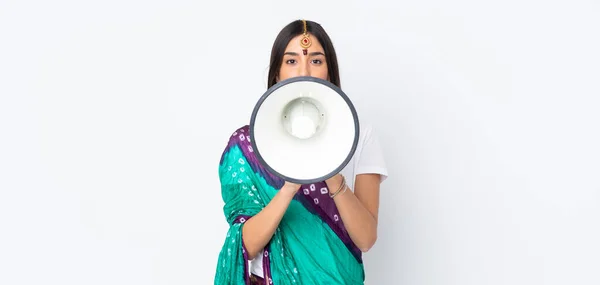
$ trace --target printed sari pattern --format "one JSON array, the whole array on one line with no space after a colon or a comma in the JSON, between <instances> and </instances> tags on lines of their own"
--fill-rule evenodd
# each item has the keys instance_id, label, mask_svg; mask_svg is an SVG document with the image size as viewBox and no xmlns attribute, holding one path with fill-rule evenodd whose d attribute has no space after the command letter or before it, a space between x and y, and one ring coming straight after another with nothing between
<instances>
[{"instance_id":1,"label":"printed sari pattern","mask_svg":"<svg viewBox=\"0 0 600 285\"><path fill-rule=\"evenodd\" d=\"M361 251L355 246L344 226L334 202L330 196L325 181L308 185L302 185L290 204L275 233L263 251L263 272L266 283L278 285L297 284L364 284L364 274ZM221 157L219 168L219 174L221 185L221 193L224 203L223 212L230 227L219 255L214 284L250 284L248 263L249 259L242 237L242 229L245 222L264 208L283 185L284 181L261 166L252 148L248 125L236 130L232 135Z\"/></svg>"}]
</instances>

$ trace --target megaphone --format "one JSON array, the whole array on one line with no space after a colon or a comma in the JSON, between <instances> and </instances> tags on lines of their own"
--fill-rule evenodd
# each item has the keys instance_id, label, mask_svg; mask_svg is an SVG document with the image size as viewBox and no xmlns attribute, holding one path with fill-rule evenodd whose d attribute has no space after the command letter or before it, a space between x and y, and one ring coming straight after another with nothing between
<instances>
[{"instance_id":1,"label":"megaphone","mask_svg":"<svg viewBox=\"0 0 600 285\"><path fill-rule=\"evenodd\" d=\"M360 130L357 112L350 99L340 88L328 81L318 78L307 76L301 76L280 81L271 87L260 97L253 110L250 121L249 130L252 135L251 144L255 154L264 167L273 174L289 182L300 184L309 184L324 181L339 173L349 162L356 151Z\"/></svg>"}]
</instances>

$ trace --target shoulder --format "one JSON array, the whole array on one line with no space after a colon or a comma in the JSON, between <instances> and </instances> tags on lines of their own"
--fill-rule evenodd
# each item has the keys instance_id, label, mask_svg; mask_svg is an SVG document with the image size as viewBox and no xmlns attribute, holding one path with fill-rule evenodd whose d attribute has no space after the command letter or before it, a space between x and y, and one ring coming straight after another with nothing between
<instances>
[{"instance_id":1,"label":"shoulder","mask_svg":"<svg viewBox=\"0 0 600 285\"><path fill-rule=\"evenodd\" d=\"M244 125L239 127L233 131L227 140L227 142L223 150L221 157L221 163L223 160L225 155L230 152L231 149L236 147L243 151L248 151L252 152L251 140L249 132L249 125Z\"/></svg>"},{"instance_id":2,"label":"shoulder","mask_svg":"<svg viewBox=\"0 0 600 285\"><path fill-rule=\"evenodd\" d=\"M388 171L384 151L381 145L377 128L369 121L360 122L360 134L356 156L357 154L356 175L360 174L371 173L380 174L382 178L381 181L385 180L388 176Z\"/></svg>"},{"instance_id":3,"label":"shoulder","mask_svg":"<svg viewBox=\"0 0 600 285\"><path fill-rule=\"evenodd\" d=\"M376 127L369 121L360 121L360 127L359 125L360 132L359 137L359 141L358 143L360 147L362 147L366 145L372 145L372 143L370 142L377 141L377 143L379 139L379 135ZM375 147L379 147L378 142Z\"/></svg>"},{"instance_id":4,"label":"shoulder","mask_svg":"<svg viewBox=\"0 0 600 285\"><path fill-rule=\"evenodd\" d=\"M249 125L244 125L234 130L229 139L229 144L235 143L234 144L244 143L248 143L249 141Z\"/></svg>"},{"instance_id":5,"label":"shoulder","mask_svg":"<svg viewBox=\"0 0 600 285\"><path fill-rule=\"evenodd\" d=\"M237 161L241 159L248 163L253 172L262 177L270 185L279 189L283 184L283 180L275 176L271 173L262 165L253 149L251 136L249 125L244 125L234 130L231 134L224 149L219 162L222 167L233 161Z\"/></svg>"},{"instance_id":6,"label":"shoulder","mask_svg":"<svg viewBox=\"0 0 600 285\"><path fill-rule=\"evenodd\" d=\"M364 122L360 122L360 133L362 138L369 137L372 133L374 128L373 124L369 121L362 121Z\"/></svg>"}]
</instances>

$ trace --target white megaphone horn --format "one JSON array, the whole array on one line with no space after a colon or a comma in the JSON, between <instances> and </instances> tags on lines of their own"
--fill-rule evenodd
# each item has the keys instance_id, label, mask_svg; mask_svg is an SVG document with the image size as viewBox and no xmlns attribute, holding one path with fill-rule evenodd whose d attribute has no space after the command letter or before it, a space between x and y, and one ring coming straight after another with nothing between
<instances>
[{"instance_id":1,"label":"white megaphone horn","mask_svg":"<svg viewBox=\"0 0 600 285\"><path fill-rule=\"evenodd\" d=\"M279 82L266 91L255 106L250 121L249 130L253 137L251 144L258 159L267 170L287 181L299 184L309 184L323 181L339 173L348 163L354 154L358 143L360 130L357 112L349 98L340 88L328 81L318 78L306 76L289 78Z\"/></svg>"}]
</instances>

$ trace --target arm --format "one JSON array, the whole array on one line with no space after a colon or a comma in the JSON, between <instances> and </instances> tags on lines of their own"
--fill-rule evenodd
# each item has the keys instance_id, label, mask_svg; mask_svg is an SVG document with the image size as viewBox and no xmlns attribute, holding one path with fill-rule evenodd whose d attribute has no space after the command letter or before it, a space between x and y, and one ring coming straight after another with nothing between
<instances>
[{"instance_id":1,"label":"arm","mask_svg":"<svg viewBox=\"0 0 600 285\"><path fill-rule=\"evenodd\" d=\"M300 185L289 183L286 182L269 203L257 214L246 221L242 231L242 238L246 248L249 258L250 259L254 259L258 253L262 250L272 237L281 220Z\"/></svg>"},{"instance_id":2,"label":"arm","mask_svg":"<svg viewBox=\"0 0 600 285\"><path fill-rule=\"evenodd\" d=\"M348 189L343 193L339 193L334 199L342 220L352 240L363 252L367 252L375 243L377 239L377 233L380 181L380 174L357 174L354 192ZM341 186L342 178L340 173L326 181L330 192L335 192Z\"/></svg>"}]
</instances>

